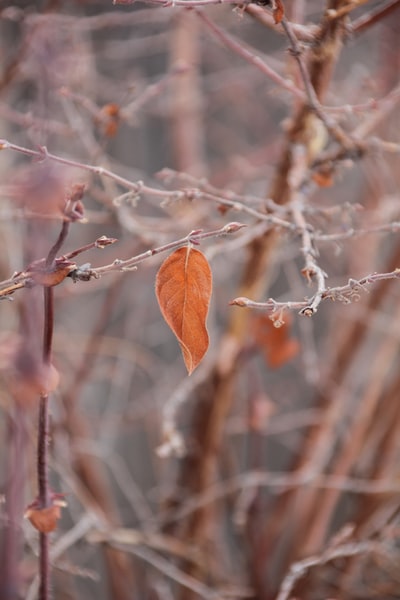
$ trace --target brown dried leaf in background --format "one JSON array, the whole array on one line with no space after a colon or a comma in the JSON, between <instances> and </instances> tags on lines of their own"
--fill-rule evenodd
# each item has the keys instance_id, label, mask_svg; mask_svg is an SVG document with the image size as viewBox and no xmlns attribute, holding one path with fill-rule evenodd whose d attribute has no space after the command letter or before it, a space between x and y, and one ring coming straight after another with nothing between
<instances>
[{"instance_id":1,"label":"brown dried leaf in background","mask_svg":"<svg viewBox=\"0 0 400 600\"><path fill-rule=\"evenodd\" d=\"M286 322L274 321L267 315L257 315L253 320L253 335L256 344L263 353L266 363L272 368L279 368L295 357L299 351L299 343L297 339L290 337L291 319L289 315L285 316Z\"/></svg>"},{"instance_id":2,"label":"brown dried leaf in background","mask_svg":"<svg viewBox=\"0 0 400 600\"><path fill-rule=\"evenodd\" d=\"M200 362L208 349L209 339L206 323L212 289L212 276L210 267L206 258L201 252L188 246L177 250L164 261L157 274L156 281L156 294L162 315L176 336L180 345L187 370L190 375Z\"/></svg>"},{"instance_id":3,"label":"brown dried leaf in background","mask_svg":"<svg viewBox=\"0 0 400 600\"><path fill-rule=\"evenodd\" d=\"M334 182L332 170L333 169L330 168L326 169L320 169L320 170L313 173L312 178L315 183L320 187L330 187L332 186Z\"/></svg>"},{"instance_id":4,"label":"brown dried leaf in background","mask_svg":"<svg viewBox=\"0 0 400 600\"><path fill-rule=\"evenodd\" d=\"M273 17L276 24L279 24L282 20L284 16L285 13L284 8L282 1L283 0L275 0L273 9Z\"/></svg>"},{"instance_id":5,"label":"brown dried leaf in background","mask_svg":"<svg viewBox=\"0 0 400 600\"><path fill-rule=\"evenodd\" d=\"M120 108L118 104L114 103L109 103L102 107L100 114L99 120L103 133L107 137L114 137L118 130L120 123Z\"/></svg>"},{"instance_id":6,"label":"brown dried leaf in background","mask_svg":"<svg viewBox=\"0 0 400 600\"><path fill-rule=\"evenodd\" d=\"M15 204L28 213L38 217L55 218L64 218L64 212L66 204L65 191L67 174L64 170L55 165L48 162L34 163L20 170L17 174L13 174L13 180L10 186L10 195Z\"/></svg>"}]
</instances>

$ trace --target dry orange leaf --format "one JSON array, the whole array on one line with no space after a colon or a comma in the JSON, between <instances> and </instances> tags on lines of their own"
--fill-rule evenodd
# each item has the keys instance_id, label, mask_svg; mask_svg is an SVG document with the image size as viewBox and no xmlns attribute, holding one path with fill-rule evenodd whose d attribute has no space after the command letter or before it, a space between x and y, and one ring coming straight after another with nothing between
<instances>
[{"instance_id":1,"label":"dry orange leaf","mask_svg":"<svg viewBox=\"0 0 400 600\"><path fill-rule=\"evenodd\" d=\"M209 339L206 323L212 289L212 273L207 260L201 252L188 246L178 249L165 260L158 271L156 279L156 294L162 315L177 338L180 345L186 367L190 375L200 362L208 349Z\"/></svg>"},{"instance_id":2,"label":"dry orange leaf","mask_svg":"<svg viewBox=\"0 0 400 600\"><path fill-rule=\"evenodd\" d=\"M279 24L282 20L284 16L285 13L283 4L281 0L275 0L273 8L273 16L275 23L275 24Z\"/></svg>"},{"instance_id":3,"label":"dry orange leaf","mask_svg":"<svg viewBox=\"0 0 400 600\"><path fill-rule=\"evenodd\" d=\"M97 120L102 128L103 133L108 137L112 137L116 135L120 122L120 108L118 104L114 103L109 103L102 107L99 113L99 116Z\"/></svg>"},{"instance_id":4,"label":"dry orange leaf","mask_svg":"<svg viewBox=\"0 0 400 600\"><path fill-rule=\"evenodd\" d=\"M263 353L267 364L272 368L279 368L294 358L298 353L300 348L298 340L290 335L290 330L291 320L289 315L285 315L285 322L278 327L274 323L268 315L259 315L253 319L253 326L254 338L257 345Z\"/></svg>"},{"instance_id":5,"label":"dry orange leaf","mask_svg":"<svg viewBox=\"0 0 400 600\"><path fill-rule=\"evenodd\" d=\"M46 287L50 287L58 285L73 271L76 269L76 264L68 260L61 257L56 259L51 267L47 268L44 259L41 259L30 264L27 269L26 273L32 278L35 283Z\"/></svg>"},{"instance_id":6,"label":"dry orange leaf","mask_svg":"<svg viewBox=\"0 0 400 600\"><path fill-rule=\"evenodd\" d=\"M315 183L320 187L329 187L333 185L334 181L332 174L332 169L325 170L321 170L313 173L312 178Z\"/></svg>"},{"instance_id":7,"label":"dry orange leaf","mask_svg":"<svg viewBox=\"0 0 400 600\"><path fill-rule=\"evenodd\" d=\"M61 517L61 508L66 506L63 494L51 494L50 502L49 506L42 508L40 506L40 502L38 498L32 503L27 508L24 515L39 532L44 533L50 533L56 529L58 521Z\"/></svg>"},{"instance_id":8,"label":"dry orange leaf","mask_svg":"<svg viewBox=\"0 0 400 600\"><path fill-rule=\"evenodd\" d=\"M54 505L43 509L28 509L25 514L25 517L28 518L35 529L42 533L50 533L56 529L58 520L61 518L61 509L58 505Z\"/></svg>"}]
</instances>

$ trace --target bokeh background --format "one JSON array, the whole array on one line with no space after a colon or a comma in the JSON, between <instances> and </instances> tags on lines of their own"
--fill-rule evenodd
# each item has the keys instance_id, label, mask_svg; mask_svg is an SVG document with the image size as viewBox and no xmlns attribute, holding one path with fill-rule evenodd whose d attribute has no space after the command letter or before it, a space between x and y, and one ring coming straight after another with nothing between
<instances>
[{"instance_id":1,"label":"bokeh background","mask_svg":"<svg viewBox=\"0 0 400 600\"><path fill-rule=\"evenodd\" d=\"M319 127L304 128L299 138L293 129L301 111L299 99L256 67L259 60L301 89L301 78L282 27L274 24L269 6L204 5L192 10L162 2L113 5L110 0L0 3L0 137L37 155L4 148L0 155L0 278L5 280L47 254L59 234L62 218L60 203L72 185L85 184L84 219L72 222L61 253L74 251L104 235L119 240L107 249L92 249L76 258L79 265L99 267L175 241L195 230L216 231L233 220L248 225L235 234L210 238L200 243L213 271L213 294L208 323L211 346L202 364L188 379L177 342L160 315L154 291L155 275L167 252L146 259L131 273L112 272L88 282L67 280L55 288L54 362L61 380L51 399L51 486L68 500L57 529L51 536L53 596L57 599L97 598L101 600L218 598L387 599L400 597L398 538L400 389L399 370L399 280L376 277L350 294L323 301L311 319L289 310L273 314L229 305L238 295L261 301L301 302L315 294L316 283L305 278L304 230L312 233L315 259L333 288L372 274L391 272L400 266L399 214L400 3L365 1L340 20L339 34L324 11L358 4L350 1L285 0L286 17L299 25L296 31L305 61L311 62L321 40L331 36L336 59L320 98L329 116L347 132L366 142L364 156L349 153L319 172L318 158L339 148ZM41 289L21 289L0 304L0 491L3 501L12 490L19 534L10 544L5 500L1 512L3 568L10 553L15 557L17 596L0 593L0 598L37 598L37 533L21 515L36 493L36 401L26 389L26 402L15 396L15 381L24 376L41 352L42 326ZM294 223L295 193L280 178L287 153L304 152L301 216L306 220L303 232L261 220L266 214ZM97 165L126 180L94 173ZM45 157L44 148L75 165Z\"/></svg>"}]
</instances>

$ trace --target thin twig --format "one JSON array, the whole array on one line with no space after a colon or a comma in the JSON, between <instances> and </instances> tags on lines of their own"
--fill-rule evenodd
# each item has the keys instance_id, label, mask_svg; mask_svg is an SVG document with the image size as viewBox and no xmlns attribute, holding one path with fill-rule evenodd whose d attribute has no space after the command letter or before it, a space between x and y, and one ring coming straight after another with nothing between
<instances>
[{"instance_id":1,"label":"thin twig","mask_svg":"<svg viewBox=\"0 0 400 600\"><path fill-rule=\"evenodd\" d=\"M222 593L210 587L179 569L169 560L164 558L157 553L149 549L132 546L126 546L111 542L111 546L124 550L137 556L158 570L166 576L177 582L182 586L191 590L206 600L226 600L226 596Z\"/></svg>"},{"instance_id":2,"label":"thin twig","mask_svg":"<svg viewBox=\"0 0 400 600\"><path fill-rule=\"evenodd\" d=\"M244 224L236 222L232 222L219 229L207 232L203 232L200 230L194 230L184 237L156 248L151 249L134 257L125 260L117 259L111 263L102 267L92 268L88 265L83 267L79 267L73 263L68 266L69 276L75 281L88 281L98 278L104 274L114 272L123 272L135 270L137 265L147 259L160 253L175 249L185 244L191 243L196 244L205 239L227 235L234 233L247 226ZM29 269L21 273L0 283L0 297L6 297L13 293L17 290L26 287L31 288L41 283L37 279L35 282L34 271L30 271ZM95 241L79 248L53 261L57 264L58 259L61 265L67 260L93 248L103 248L115 242L115 238L109 238L102 236Z\"/></svg>"},{"instance_id":3,"label":"thin twig","mask_svg":"<svg viewBox=\"0 0 400 600\"><path fill-rule=\"evenodd\" d=\"M49 395L43 392L40 397L38 429L37 464L38 490L39 507L42 509L48 508L50 504L50 491L48 477L49 422L49 415L48 411ZM43 289L44 297L44 318L43 355L43 362L46 368L50 368L54 320L54 291L50 286ZM40 600L45 600L49 599L50 579L49 546L49 534L41 531L39 535L40 556L39 554L40 574L39 596Z\"/></svg>"},{"instance_id":4,"label":"thin twig","mask_svg":"<svg viewBox=\"0 0 400 600\"><path fill-rule=\"evenodd\" d=\"M301 250L305 260L305 266L302 271L302 273L310 283L314 277L317 282L317 290L311 302L303 314L307 314L307 316L311 316L317 312L320 303L326 290L325 279L328 277L318 264L316 259L317 251L314 245L313 237L309 226L305 221L302 209L302 197L299 193L297 197L292 203L291 207L294 220L301 232L302 243Z\"/></svg>"},{"instance_id":5,"label":"thin twig","mask_svg":"<svg viewBox=\"0 0 400 600\"><path fill-rule=\"evenodd\" d=\"M363 15L353 22L350 27L352 32L358 35L362 33L367 29L372 26L391 13L395 9L399 6L400 0L388 0L390 1L386 4L381 3L370 12Z\"/></svg>"},{"instance_id":6,"label":"thin twig","mask_svg":"<svg viewBox=\"0 0 400 600\"><path fill-rule=\"evenodd\" d=\"M273 30L278 33L283 34L281 27L275 21L271 13L266 11L265 8L254 3L251 3L245 6L244 11L250 15L263 25ZM292 23L292 27L298 39L304 42L313 43L318 36L321 28L317 25L312 24L308 25L303 25L299 23Z\"/></svg>"},{"instance_id":7,"label":"thin twig","mask_svg":"<svg viewBox=\"0 0 400 600\"><path fill-rule=\"evenodd\" d=\"M354 148L355 143L343 130L340 126L325 113L319 101L313 86L305 63L302 56L302 51L299 44L290 22L284 16L281 23L291 45L292 54L298 65L310 108L318 117L322 122L333 138L343 147L347 149Z\"/></svg>"},{"instance_id":8,"label":"thin twig","mask_svg":"<svg viewBox=\"0 0 400 600\"><path fill-rule=\"evenodd\" d=\"M309 489L338 490L358 495L397 495L400 490L400 483L384 478L377 480L369 480L351 477L323 475L311 466L296 472L274 472L254 470L239 474L227 480L223 480L211 485L202 492L191 496L177 509L172 509L164 514L161 522L165 525L180 521L198 510L223 499L248 489L266 488L280 494L292 489L304 489L306 485Z\"/></svg>"},{"instance_id":9,"label":"thin twig","mask_svg":"<svg viewBox=\"0 0 400 600\"><path fill-rule=\"evenodd\" d=\"M68 221L64 221L58 238L53 246L50 250L46 259L45 263L47 268L50 268L53 264L58 253L67 237L70 223Z\"/></svg>"},{"instance_id":10,"label":"thin twig","mask_svg":"<svg viewBox=\"0 0 400 600\"><path fill-rule=\"evenodd\" d=\"M0 139L0 149L8 149L41 160L50 160L56 163L77 168L101 176L107 177L125 188L133 192L135 196L147 195L159 198L163 201L169 201L174 202L185 199L192 200L201 197L201 191L192 188L180 190L165 190L156 188L146 185L141 181L132 181L120 176L112 171L99 166L84 163L70 159L48 152L47 148L41 146L40 150L35 150L18 145L4 139ZM224 204L228 199L225 197L219 197L218 193L214 193L214 200ZM275 224L289 228L293 228L292 224L282 221L275 221ZM226 203L226 205L239 210L246 210L243 205ZM273 222L275 217L256 212L254 216L267 218ZM268 204L269 201L263 201Z\"/></svg>"},{"instance_id":11,"label":"thin twig","mask_svg":"<svg viewBox=\"0 0 400 600\"><path fill-rule=\"evenodd\" d=\"M238 0L142 0L144 3L154 5L160 5L164 8L177 7L191 7L189 8L200 6L220 4L240 4L243 2L238 2ZM113 4L118 5L126 5L133 4L137 2L137 0L113 0Z\"/></svg>"},{"instance_id":12,"label":"thin twig","mask_svg":"<svg viewBox=\"0 0 400 600\"><path fill-rule=\"evenodd\" d=\"M364 541L345 544L328 549L320 555L316 555L297 562L292 565L288 573L282 582L279 593L276 600L289 600L293 590L298 580L304 577L311 568L325 564L339 558L343 558L350 557L362 554L369 554L373 552L382 552L382 546L378 542L370 540Z\"/></svg>"},{"instance_id":13,"label":"thin twig","mask_svg":"<svg viewBox=\"0 0 400 600\"><path fill-rule=\"evenodd\" d=\"M332 151L328 150L314 160L313 167L319 167L325 164L332 165L337 162L348 158L353 159L360 158L368 152L373 152L380 145L376 143L376 138L368 139L368 137L394 109L400 101L400 84L397 84L387 95L378 101L378 108L372 115L365 119L353 130L352 134L353 138L359 140L357 152L352 149L339 148Z\"/></svg>"},{"instance_id":14,"label":"thin twig","mask_svg":"<svg viewBox=\"0 0 400 600\"><path fill-rule=\"evenodd\" d=\"M314 242L337 242L378 233L398 233L400 230L400 221L392 221L392 222L374 226L368 227L368 229L357 229L351 228L347 231L343 232L336 232L331 234L313 233L312 238Z\"/></svg>"},{"instance_id":15,"label":"thin twig","mask_svg":"<svg viewBox=\"0 0 400 600\"><path fill-rule=\"evenodd\" d=\"M226 46L262 72L280 87L290 92L297 98L302 101L306 101L306 96L303 91L298 88L292 81L281 76L275 71L262 59L246 46L243 41L236 41L234 37L226 33L219 27L202 11L196 9L196 13L203 22L212 33L216 37Z\"/></svg>"},{"instance_id":16,"label":"thin twig","mask_svg":"<svg viewBox=\"0 0 400 600\"><path fill-rule=\"evenodd\" d=\"M143 193L161 197L164 199L170 198L175 200L177 197L177 192L170 192L149 187L145 185L140 181L135 182L125 178L103 167L94 165L87 164L71 159L65 158L49 152L46 147L42 146L39 150L34 150L15 144L4 139L0 139L0 149L6 149L15 151L30 157L38 159L42 161L46 160L50 160L56 163L80 169L97 175L106 177L114 181L123 187L132 191L137 194ZM184 197L183 191L180 196Z\"/></svg>"},{"instance_id":17,"label":"thin twig","mask_svg":"<svg viewBox=\"0 0 400 600\"><path fill-rule=\"evenodd\" d=\"M352 0L349 4L342 6L337 9L328 9L326 13L326 18L329 20L335 20L345 16L357 8L361 5L366 3L370 0Z\"/></svg>"},{"instance_id":18,"label":"thin twig","mask_svg":"<svg viewBox=\"0 0 400 600\"><path fill-rule=\"evenodd\" d=\"M200 230L194 230L184 237L161 246L144 252L134 257L125 260L115 259L113 263L89 270L93 278L97 278L106 273L118 271L122 272L134 270L138 264L151 257L164 252L172 250L186 244L191 243L196 244L205 239L222 236L239 231L241 228L246 227L243 223L232 222L219 229L207 232L203 232ZM77 279L81 279L78 275Z\"/></svg>"},{"instance_id":19,"label":"thin twig","mask_svg":"<svg viewBox=\"0 0 400 600\"><path fill-rule=\"evenodd\" d=\"M100 526L100 521L97 515L93 512L85 512L82 516L74 525L74 526L61 536L52 546L50 553L50 557L51 563L57 566L57 559L69 549L72 546L86 535L91 528ZM26 593L25 600L36 600L39 588L39 578L37 575L33 580L27 592Z\"/></svg>"},{"instance_id":20,"label":"thin twig","mask_svg":"<svg viewBox=\"0 0 400 600\"><path fill-rule=\"evenodd\" d=\"M325 291L321 294L321 300L329 299L334 301L336 300L348 304L359 299L361 290L366 290L366 286L382 280L391 279L400 279L400 269L395 269L394 271L386 273L374 273L366 276L358 280L350 279L347 285L331 288L327 287ZM279 314L286 310L298 310L300 315L309 316L315 315L315 310L309 310L313 305L314 297L309 300L299 301L278 302L271 298L264 302L256 302L244 297L238 297L231 301L230 305L250 308L264 310L272 315Z\"/></svg>"}]
</instances>

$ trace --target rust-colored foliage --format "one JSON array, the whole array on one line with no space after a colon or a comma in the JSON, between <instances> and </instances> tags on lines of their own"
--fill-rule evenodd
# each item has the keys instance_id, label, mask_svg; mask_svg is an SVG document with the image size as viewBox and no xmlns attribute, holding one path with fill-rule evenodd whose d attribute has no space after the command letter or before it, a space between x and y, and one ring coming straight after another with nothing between
<instances>
[{"instance_id":1,"label":"rust-colored foliage","mask_svg":"<svg viewBox=\"0 0 400 600\"><path fill-rule=\"evenodd\" d=\"M60 258L55 261L54 265L47 268L44 260L42 259L33 263L28 267L27 272L34 282L45 287L52 287L60 284L72 271L76 269L76 264L66 259Z\"/></svg>"},{"instance_id":2,"label":"rust-colored foliage","mask_svg":"<svg viewBox=\"0 0 400 600\"><path fill-rule=\"evenodd\" d=\"M299 343L297 339L290 337L291 325L291 317L285 316L286 321L283 323L277 320L273 321L268 315L257 315L253 321L253 333L255 341L257 345L263 353L266 363L272 368L279 368L291 360L298 354L299 348Z\"/></svg>"},{"instance_id":3,"label":"rust-colored foliage","mask_svg":"<svg viewBox=\"0 0 400 600\"><path fill-rule=\"evenodd\" d=\"M57 528L57 524L61 517L61 508L65 506L65 502L55 497L52 501L50 505L45 508L39 508L38 501L36 500L27 508L24 515L27 520L28 518L34 528L43 533L49 533Z\"/></svg>"},{"instance_id":4,"label":"rust-colored foliage","mask_svg":"<svg viewBox=\"0 0 400 600\"><path fill-rule=\"evenodd\" d=\"M117 133L120 122L120 108L118 104L114 103L109 103L102 107L100 114L101 116L101 121L103 129L104 135L108 137L114 137Z\"/></svg>"},{"instance_id":5,"label":"rust-colored foliage","mask_svg":"<svg viewBox=\"0 0 400 600\"><path fill-rule=\"evenodd\" d=\"M326 168L315 172L312 176L313 181L320 187L330 187L333 185L334 181L332 173L332 169Z\"/></svg>"},{"instance_id":6,"label":"rust-colored foliage","mask_svg":"<svg viewBox=\"0 0 400 600\"><path fill-rule=\"evenodd\" d=\"M37 406L40 396L50 394L56 390L59 384L60 378L59 372L53 364L47 365L31 356L29 352L26 348L22 347L19 351L15 358L15 364L14 368L10 367L8 371L5 375L10 391L14 399L20 406L29 407Z\"/></svg>"},{"instance_id":7,"label":"rust-colored foliage","mask_svg":"<svg viewBox=\"0 0 400 600\"><path fill-rule=\"evenodd\" d=\"M65 196L65 189L66 177L64 172L60 169L46 162L42 164L33 164L21 170L13 180L12 184L13 186L12 194L16 205L22 208L29 213L39 217L64 218L64 212L66 203Z\"/></svg>"},{"instance_id":8,"label":"rust-colored foliage","mask_svg":"<svg viewBox=\"0 0 400 600\"><path fill-rule=\"evenodd\" d=\"M28 509L25 514L26 518L28 518L35 529L36 529L42 533L48 533L56 529L57 523L61 516L61 509L58 505L54 505L47 508L41 509Z\"/></svg>"},{"instance_id":9,"label":"rust-colored foliage","mask_svg":"<svg viewBox=\"0 0 400 600\"><path fill-rule=\"evenodd\" d=\"M67 505L66 504L62 494L51 494L51 502L49 506L41 508L39 499L35 499L33 503L28 506L25 512L25 518L29 519L33 527L42 533L50 533L56 529L58 521L61 517L61 508Z\"/></svg>"},{"instance_id":10,"label":"rust-colored foliage","mask_svg":"<svg viewBox=\"0 0 400 600\"><path fill-rule=\"evenodd\" d=\"M164 261L158 272L156 280L156 294L162 315L176 336L180 345L187 370L190 375L200 362L208 349L209 339L206 323L212 289L212 276L210 267L206 258L200 251L188 246L177 250Z\"/></svg>"},{"instance_id":11,"label":"rust-colored foliage","mask_svg":"<svg viewBox=\"0 0 400 600\"><path fill-rule=\"evenodd\" d=\"M276 24L279 24L282 20L284 16L285 13L283 4L281 0L275 0L275 2L273 2L273 17Z\"/></svg>"}]
</instances>

